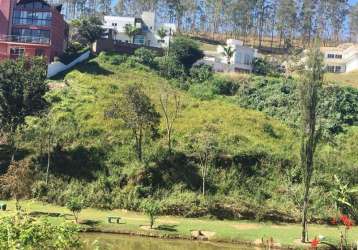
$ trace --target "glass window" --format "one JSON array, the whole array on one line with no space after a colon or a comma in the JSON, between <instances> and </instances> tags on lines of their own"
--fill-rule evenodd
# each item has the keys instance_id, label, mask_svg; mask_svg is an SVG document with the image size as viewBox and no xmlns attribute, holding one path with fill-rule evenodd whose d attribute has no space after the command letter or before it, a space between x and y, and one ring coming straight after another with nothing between
<instances>
[{"instance_id":1,"label":"glass window","mask_svg":"<svg viewBox=\"0 0 358 250\"><path fill-rule=\"evenodd\" d=\"M333 54L328 54L327 57L330 58L335 58L335 55Z\"/></svg>"},{"instance_id":2,"label":"glass window","mask_svg":"<svg viewBox=\"0 0 358 250\"><path fill-rule=\"evenodd\" d=\"M341 71L341 66L336 66L335 71L336 73L340 73Z\"/></svg>"},{"instance_id":3,"label":"glass window","mask_svg":"<svg viewBox=\"0 0 358 250\"><path fill-rule=\"evenodd\" d=\"M23 48L10 48L10 56L12 59L16 59L20 57L24 56L25 52L25 49Z\"/></svg>"},{"instance_id":4,"label":"glass window","mask_svg":"<svg viewBox=\"0 0 358 250\"><path fill-rule=\"evenodd\" d=\"M23 42L28 43L37 43L46 44L50 42L50 31L46 30L23 29L22 29L16 28L12 29L13 41Z\"/></svg>"},{"instance_id":5,"label":"glass window","mask_svg":"<svg viewBox=\"0 0 358 250\"><path fill-rule=\"evenodd\" d=\"M137 44L142 45L146 42L145 41L144 35L136 35L134 38L134 44Z\"/></svg>"},{"instance_id":6,"label":"glass window","mask_svg":"<svg viewBox=\"0 0 358 250\"><path fill-rule=\"evenodd\" d=\"M245 55L244 62L244 64L249 65L251 65L252 61L251 56L249 55Z\"/></svg>"},{"instance_id":7,"label":"glass window","mask_svg":"<svg viewBox=\"0 0 358 250\"><path fill-rule=\"evenodd\" d=\"M336 53L335 58L340 59L342 59L342 55L341 54L337 54Z\"/></svg>"},{"instance_id":8,"label":"glass window","mask_svg":"<svg viewBox=\"0 0 358 250\"><path fill-rule=\"evenodd\" d=\"M328 72L332 72L332 74L335 70L335 66L327 66L327 70Z\"/></svg>"},{"instance_id":9,"label":"glass window","mask_svg":"<svg viewBox=\"0 0 358 250\"><path fill-rule=\"evenodd\" d=\"M16 10L14 11L13 20L13 24L20 25L27 25L46 26L50 26L51 24L52 14L51 12L35 11L36 12L30 11L22 11Z\"/></svg>"}]
</instances>

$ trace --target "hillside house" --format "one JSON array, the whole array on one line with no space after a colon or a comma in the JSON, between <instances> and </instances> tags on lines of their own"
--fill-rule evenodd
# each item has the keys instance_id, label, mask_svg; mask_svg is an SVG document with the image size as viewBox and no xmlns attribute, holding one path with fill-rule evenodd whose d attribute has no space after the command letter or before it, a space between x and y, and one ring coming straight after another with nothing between
<instances>
[{"instance_id":1,"label":"hillside house","mask_svg":"<svg viewBox=\"0 0 358 250\"><path fill-rule=\"evenodd\" d=\"M347 43L346 44L342 44L336 47L321 47L321 51L324 55L324 63L328 72L335 73L348 73L353 71L358 70L358 44Z\"/></svg>"},{"instance_id":2,"label":"hillside house","mask_svg":"<svg viewBox=\"0 0 358 250\"><path fill-rule=\"evenodd\" d=\"M132 43L139 45L154 47L158 47L159 48L168 46L169 40L169 35L175 33L175 25L166 23L158 25L156 18L155 12L143 12L140 17L132 17L110 16L104 16L104 23L103 27L107 33L106 38L121 42ZM125 27L128 23L140 29L140 33L135 36L132 41L125 32ZM162 27L166 30L168 35L163 40L157 35L157 31Z\"/></svg>"},{"instance_id":3,"label":"hillside house","mask_svg":"<svg viewBox=\"0 0 358 250\"><path fill-rule=\"evenodd\" d=\"M258 55L257 50L251 47L244 46L242 41L231 39L227 39L227 46L231 47L235 51L230 63L228 64L226 56L224 55L224 51L223 46L218 46L216 51L204 51L205 57L197 63L202 63L207 64L212 66L214 71L219 72L251 72L253 68L253 61Z\"/></svg>"},{"instance_id":4,"label":"hillside house","mask_svg":"<svg viewBox=\"0 0 358 250\"><path fill-rule=\"evenodd\" d=\"M43 0L0 0L0 59L15 59L22 56L43 56L47 58L49 62L53 61L54 57L61 55L67 45L68 35L68 27L61 12L62 5L51 5Z\"/></svg>"}]
</instances>

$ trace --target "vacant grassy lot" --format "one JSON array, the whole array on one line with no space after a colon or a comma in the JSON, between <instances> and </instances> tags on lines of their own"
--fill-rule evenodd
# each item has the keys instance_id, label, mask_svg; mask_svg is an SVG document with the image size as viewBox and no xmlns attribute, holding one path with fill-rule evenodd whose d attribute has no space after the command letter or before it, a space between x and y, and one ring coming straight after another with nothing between
<instances>
[{"instance_id":1,"label":"vacant grassy lot","mask_svg":"<svg viewBox=\"0 0 358 250\"><path fill-rule=\"evenodd\" d=\"M354 72L338 74L331 73L327 73L325 76L325 80L329 82L333 82L338 84L350 86L357 88L358 88L358 71L354 71Z\"/></svg>"},{"instance_id":2,"label":"vacant grassy lot","mask_svg":"<svg viewBox=\"0 0 358 250\"><path fill-rule=\"evenodd\" d=\"M186 218L167 216L159 216L155 224L156 230L147 230L148 221L147 217L143 214L119 210L112 210L84 209L80 215L80 221L95 228L100 231L107 232L129 232L141 234L148 234L162 236L170 235L174 236L178 235L184 238L190 238L191 231L200 230L212 233L208 239L220 241L249 241L251 242L258 241L262 238L267 239L272 238L277 242L284 246L294 246L298 247L297 243L300 233L300 225L296 224L289 224L261 223L249 221L227 221L211 220L207 218L190 219ZM71 219L70 211L66 208L52 205L35 201L28 200L20 202L22 209L28 212L35 212L58 213L67 214L66 218ZM326 236L327 242L337 242L339 238L339 231L336 227L323 225L311 225L309 228L310 238L321 235ZM0 212L0 216L5 216L15 213L15 201L8 201L8 212ZM123 219L120 224L109 224L107 221L108 216L119 216ZM64 217L54 217L49 219L55 223L64 220ZM358 227L354 227L349 234L353 236L358 234Z\"/></svg>"}]
</instances>

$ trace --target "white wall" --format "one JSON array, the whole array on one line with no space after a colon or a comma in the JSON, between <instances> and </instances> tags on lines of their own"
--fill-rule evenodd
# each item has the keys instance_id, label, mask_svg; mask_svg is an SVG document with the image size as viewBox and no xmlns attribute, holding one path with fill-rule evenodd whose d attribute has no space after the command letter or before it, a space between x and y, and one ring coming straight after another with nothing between
<instances>
[{"instance_id":1,"label":"white wall","mask_svg":"<svg viewBox=\"0 0 358 250\"><path fill-rule=\"evenodd\" d=\"M71 68L77 64L84 61L89 58L90 54L90 51L86 51L88 52L85 52L76 59L70 63L66 65L61 62L54 62L49 65L48 64L48 69L47 78L50 78L56 75L61 72L62 72Z\"/></svg>"},{"instance_id":2,"label":"white wall","mask_svg":"<svg viewBox=\"0 0 358 250\"><path fill-rule=\"evenodd\" d=\"M346 71L347 73L350 72L358 70L358 56L355 56L355 57L351 59L351 60L346 63Z\"/></svg>"}]
</instances>

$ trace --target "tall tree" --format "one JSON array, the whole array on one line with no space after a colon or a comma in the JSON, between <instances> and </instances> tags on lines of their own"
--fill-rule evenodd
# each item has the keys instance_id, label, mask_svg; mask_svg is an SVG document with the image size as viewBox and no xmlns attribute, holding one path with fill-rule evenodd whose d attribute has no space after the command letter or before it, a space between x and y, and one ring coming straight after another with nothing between
<instances>
[{"instance_id":1,"label":"tall tree","mask_svg":"<svg viewBox=\"0 0 358 250\"><path fill-rule=\"evenodd\" d=\"M349 15L349 22L350 36L350 40L354 42L357 42L358 40L358 1L356 4L351 7Z\"/></svg>"},{"instance_id":2,"label":"tall tree","mask_svg":"<svg viewBox=\"0 0 358 250\"><path fill-rule=\"evenodd\" d=\"M316 14L317 0L303 0L303 2L301 8L300 16L301 24L300 22L301 28L300 26L302 37L302 43L303 45L310 44L313 33L315 14Z\"/></svg>"},{"instance_id":3,"label":"tall tree","mask_svg":"<svg viewBox=\"0 0 358 250\"><path fill-rule=\"evenodd\" d=\"M344 27L344 22L347 15L349 6L348 4L348 0L328 0L328 8L330 20L330 22L333 32L333 39L336 43L340 40L340 36L342 31Z\"/></svg>"},{"instance_id":4,"label":"tall tree","mask_svg":"<svg viewBox=\"0 0 358 250\"><path fill-rule=\"evenodd\" d=\"M143 159L143 141L146 133L151 133L153 136L156 132L160 123L160 114L155 110L155 106L151 102L149 98L142 90L142 86L138 84L134 84L126 86L123 90L123 94L119 101L113 104L109 111L107 113L108 116L114 118L121 118L124 122L125 127L131 130L135 141L135 150L138 158L141 162Z\"/></svg>"},{"instance_id":5,"label":"tall tree","mask_svg":"<svg viewBox=\"0 0 358 250\"><path fill-rule=\"evenodd\" d=\"M13 149L12 161L14 159L14 155L16 150L15 145L14 135L19 126L23 124L26 116L35 115L46 107L47 103L44 96L48 90L47 84L45 81L47 74L47 66L45 60L41 58L36 58L28 59L22 58L18 60L10 60L0 63L0 120L1 130L8 135L8 139Z\"/></svg>"},{"instance_id":6,"label":"tall tree","mask_svg":"<svg viewBox=\"0 0 358 250\"><path fill-rule=\"evenodd\" d=\"M104 31L102 27L103 23L102 23L101 19L95 16L91 16L87 17L84 17L80 19L73 20L71 24L73 25L74 30L72 31L73 35L72 39L80 42L89 46L102 36L102 35Z\"/></svg>"},{"instance_id":7,"label":"tall tree","mask_svg":"<svg viewBox=\"0 0 358 250\"><path fill-rule=\"evenodd\" d=\"M314 170L314 156L319 137L319 131L316 127L319 98L319 92L322 87L324 69L323 60L323 56L319 48L319 44L317 41L314 47L310 50L306 64L302 74L302 79L300 89L301 124L301 165L303 173L303 184L304 192L303 196L302 219L302 230L301 241L306 243L307 237L307 213L309 205L309 198L311 181Z\"/></svg>"},{"instance_id":8,"label":"tall tree","mask_svg":"<svg viewBox=\"0 0 358 250\"><path fill-rule=\"evenodd\" d=\"M212 166L214 163L214 159L217 154L218 150L218 143L216 139L216 133L218 132L216 127L211 125L205 125L205 127L193 137L192 146L193 152L195 156L199 162L200 172L202 180L202 193L204 197L206 193L206 188L207 180L209 176Z\"/></svg>"},{"instance_id":9,"label":"tall tree","mask_svg":"<svg viewBox=\"0 0 358 250\"><path fill-rule=\"evenodd\" d=\"M161 94L160 99L161 107L164 114L165 122L166 126L167 140L168 150L170 154L172 151L172 135L175 121L177 120L180 114L181 106L180 98L179 94L175 91L167 88L164 88L164 90Z\"/></svg>"},{"instance_id":10,"label":"tall tree","mask_svg":"<svg viewBox=\"0 0 358 250\"><path fill-rule=\"evenodd\" d=\"M296 9L296 5L295 0L279 0L278 2L277 17L277 30L279 31L280 35L280 46L283 38L284 39L286 49L288 46L288 41L293 39L292 38L296 25L296 19L297 21L296 14L297 14Z\"/></svg>"}]
</instances>

